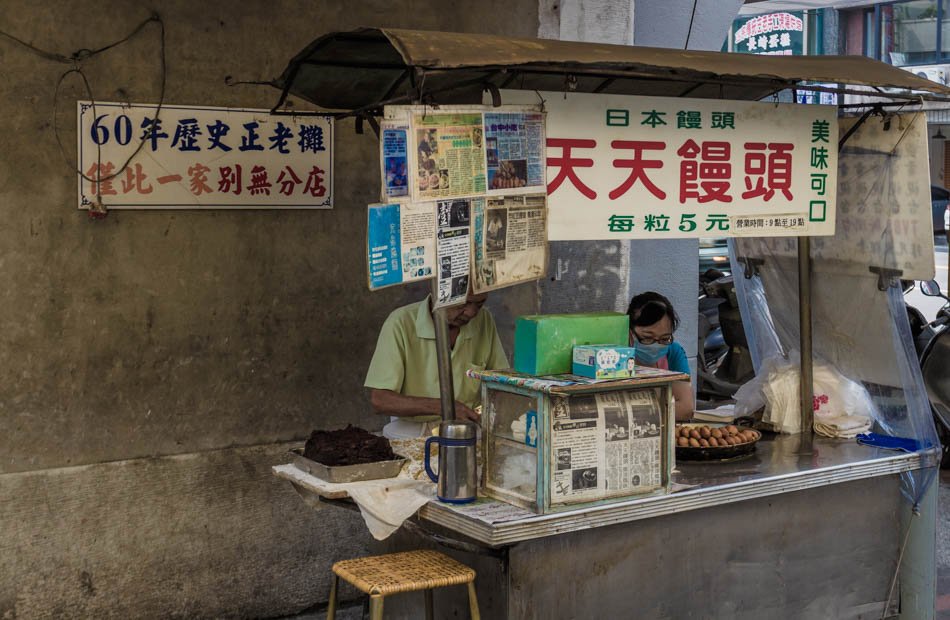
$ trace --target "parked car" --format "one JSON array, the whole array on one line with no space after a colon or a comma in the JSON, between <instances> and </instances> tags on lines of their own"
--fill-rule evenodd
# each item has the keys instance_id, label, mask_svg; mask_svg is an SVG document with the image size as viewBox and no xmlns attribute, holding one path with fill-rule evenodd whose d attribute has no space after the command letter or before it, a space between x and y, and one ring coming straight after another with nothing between
<instances>
[{"instance_id":1,"label":"parked car","mask_svg":"<svg viewBox=\"0 0 950 620\"><path fill-rule=\"evenodd\" d=\"M948 213L948 205L950 205L950 190L936 185L931 185L931 198L933 229L935 234L942 234L948 229L950 217L950 213Z\"/></svg>"}]
</instances>

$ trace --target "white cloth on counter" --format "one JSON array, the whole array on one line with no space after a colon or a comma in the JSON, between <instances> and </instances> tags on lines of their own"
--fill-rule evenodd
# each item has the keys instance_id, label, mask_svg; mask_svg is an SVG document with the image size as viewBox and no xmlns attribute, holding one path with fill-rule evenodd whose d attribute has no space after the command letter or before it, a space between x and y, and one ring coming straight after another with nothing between
<instances>
[{"instance_id":1,"label":"white cloth on counter","mask_svg":"<svg viewBox=\"0 0 950 620\"><path fill-rule=\"evenodd\" d=\"M390 417L391 421L384 426L382 430L382 435L388 439L410 439L430 436L434 428L438 427L440 421L430 422L418 422L397 417Z\"/></svg>"},{"instance_id":2,"label":"white cloth on counter","mask_svg":"<svg viewBox=\"0 0 950 620\"><path fill-rule=\"evenodd\" d=\"M417 480L407 477L403 477L348 483L329 483L306 472L291 463L272 467L275 474L315 493L324 493L345 492L358 506L369 531L376 540L384 540L399 528L403 522L414 514L424 505L435 498L435 484L427 480Z\"/></svg>"},{"instance_id":3,"label":"white cloth on counter","mask_svg":"<svg viewBox=\"0 0 950 620\"><path fill-rule=\"evenodd\" d=\"M814 429L817 434L832 438L842 438L853 439L859 434L869 431L872 425L871 419L864 416L844 415L836 416L822 417L814 419Z\"/></svg>"}]
</instances>

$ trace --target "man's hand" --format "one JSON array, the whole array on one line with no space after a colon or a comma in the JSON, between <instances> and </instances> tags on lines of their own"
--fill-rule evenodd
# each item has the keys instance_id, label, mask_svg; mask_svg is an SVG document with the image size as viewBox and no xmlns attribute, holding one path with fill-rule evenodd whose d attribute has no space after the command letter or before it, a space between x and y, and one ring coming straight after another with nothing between
<instances>
[{"instance_id":1,"label":"man's hand","mask_svg":"<svg viewBox=\"0 0 950 620\"><path fill-rule=\"evenodd\" d=\"M439 398L415 397L402 395L389 390L375 389L370 389L370 401L375 413L382 415L395 416L441 416L441 404ZM461 402L455 401L456 419L465 420L480 424L480 415Z\"/></svg>"},{"instance_id":2,"label":"man's hand","mask_svg":"<svg viewBox=\"0 0 950 620\"><path fill-rule=\"evenodd\" d=\"M460 420L467 420L480 425L480 415L472 409L460 402L456 400L455 405L456 418Z\"/></svg>"}]
</instances>

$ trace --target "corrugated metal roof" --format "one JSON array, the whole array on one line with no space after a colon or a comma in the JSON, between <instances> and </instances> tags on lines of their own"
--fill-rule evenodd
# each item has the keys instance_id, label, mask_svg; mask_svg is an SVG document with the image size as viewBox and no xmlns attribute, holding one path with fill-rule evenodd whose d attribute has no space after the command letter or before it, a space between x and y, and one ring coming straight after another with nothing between
<instances>
[{"instance_id":1,"label":"corrugated metal roof","mask_svg":"<svg viewBox=\"0 0 950 620\"><path fill-rule=\"evenodd\" d=\"M950 88L863 56L768 56L533 39L509 38L491 35L393 29L366 28L350 32L335 32L317 39L294 57L275 84L285 91L277 107L281 106L288 92L329 110L355 111L372 109L388 103L423 101L434 103L479 102L482 89L511 89L756 100L788 88L817 89L802 83L821 83L834 92L862 92L847 86L892 90L875 93L890 98L926 97L943 99L950 96Z\"/></svg>"}]
</instances>

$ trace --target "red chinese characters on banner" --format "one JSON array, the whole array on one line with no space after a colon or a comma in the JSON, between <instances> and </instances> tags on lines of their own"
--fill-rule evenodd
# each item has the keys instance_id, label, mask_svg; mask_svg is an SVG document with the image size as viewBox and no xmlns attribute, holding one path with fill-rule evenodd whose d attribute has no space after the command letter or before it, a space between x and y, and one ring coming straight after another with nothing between
<instances>
[{"instance_id":1,"label":"red chinese characters on banner","mask_svg":"<svg viewBox=\"0 0 950 620\"><path fill-rule=\"evenodd\" d=\"M153 181L159 185L178 183L196 196L214 193L240 195L245 191L252 195L269 196L274 185L269 179L269 171L264 165L255 165L246 176L240 164L218 167L216 171L216 190L212 185L215 181L211 181L212 168L199 162L194 163L185 169L186 175L170 173L150 179L141 163L129 164L121 173L117 174L114 162L103 162L89 167L83 175L89 184L89 194L100 196L113 196L129 194L148 195L154 191ZM284 165L277 177L278 192L284 196L305 195L317 198L326 196L328 189L325 178L326 171L316 165L307 173L306 182L290 165ZM244 185L245 175L250 182Z\"/></svg>"},{"instance_id":2,"label":"red chinese characters on banner","mask_svg":"<svg viewBox=\"0 0 950 620\"><path fill-rule=\"evenodd\" d=\"M199 196L204 193L211 193L212 189L207 184L207 173L210 172L210 168L199 163L197 163L188 168L187 171L190 178L189 185L190 191L197 196Z\"/></svg>"},{"instance_id":3,"label":"red chinese characters on banner","mask_svg":"<svg viewBox=\"0 0 950 620\"><path fill-rule=\"evenodd\" d=\"M745 143L745 179L746 191L741 194L744 199L761 197L767 202L771 200L776 191L780 191L790 202L793 197L791 192L792 174L792 157L791 152L795 145L788 143Z\"/></svg>"},{"instance_id":4,"label":"red chinese characters on banner","mask_svg":"<svg viewBox=\"0 0 950 620\"><path fill-rule=\"evenodd\" d=\"M658 169L663 167L663 162L659 160L649 160L643 158L643 150L663 150L667 147L665 142L655 141L641 141L613 140L610 145L616 150L632 150L633 157L629 159L613 159L613 168L629 168L630 172L627 179L609 193L610 200L615 200L624 195L639 179L651 194L660 199L664 199L667 194L650 180L646 173L647 169Z\"/></svg>"},{"instance_id":5,"label":"red chinese characters on banner","mask_svg":"<svg viewBox=\"0 0 950 620\"><path fill-rule=\"evenodd\" d=\"M726 193L730 188L732 167L730 163L731 146L729 142L715 141L703 141L700 146L690 138L676 152L682 159L680 170L680 193L679 202L684 203L690 199L695 199L701 204L715 201L730 202L734 199Z\"/></svg>"},{"instance_id":6,"label":"red chinese characters on banner","mask_svg":"<svg viewBox=\"0 0 950 620\"><path fill-rule=\"evenodd\" d=\"M150 184L146 183L146 177L141 164L137 163L127 167L125 171L125 178L121 184L123 193L128 193L134 190L138 194L146 195L152 193L153 188Z\"/></svg>"},{"instance_id":7,"label":"red chinese characters on banner","mask_svg":"<svg viewBox=\"0 0 950 620\"><path fill-rule=\"evenodd\" d=\"M699 141L687 138L675 152L679 159L679 202L695 201L701 203L732 203L733 145L726 141ZM792 187L792 143L765 143L751 142L744 144L743 165L745 191L740 194L743 199L760 198L767 203L778 193L788 201L793 200ZM655 198L664 200L668 193L650 178L648 171L662 169L665 165L659 154L667 149L667 143L661 141L614 140L610 144L616 155L610 162L614 168L630 170L627 179L607 193L611 200L617 200L627 194L639 182ZM575 149L593 149L598 145L594 139L560 138L546 138L548 148L559 149L561 154L547 157L548 167L557 169L547 187L548 196L560 190L566 179L582 195L589 200L597 199L597 191L582 180L577 168L595 168L595 159L588 157L580 157L575 153Z\"/></svg>"},{"instance_id":8,"label":"red chinese characters on banner","mask_svg":"<svg viewBox=\"0 0 950 620\"><path fill-rule=\"evenodd\" d=\"M239 163L235 165L219 167L219 172L218 191L222 193L232 193L235 195L240 195L242 191L242 167Z\"/></svg>"},{"instance_id":9,"label":"red chinese characters on banner","mask_svg":"<svg viewBox=\"0 0 950 620\"><path fill-rule=\"evenodd\" d=\"M548 157L547 162L549 167L555 167L559 168L555 178L547 185L547 191L549 195L554 193L561 185L565 179L569 179L576 189L589 199L594 200L596 196L596 192L581 181L576 172L575 167L589 168L594 166L594 159L572 157L572 149L577 148L590 149L596 147L596 141L591 139L571 139L547 138L546 145L550 148L561 148L561 157Z\"/></svg>"}]
</instances>

